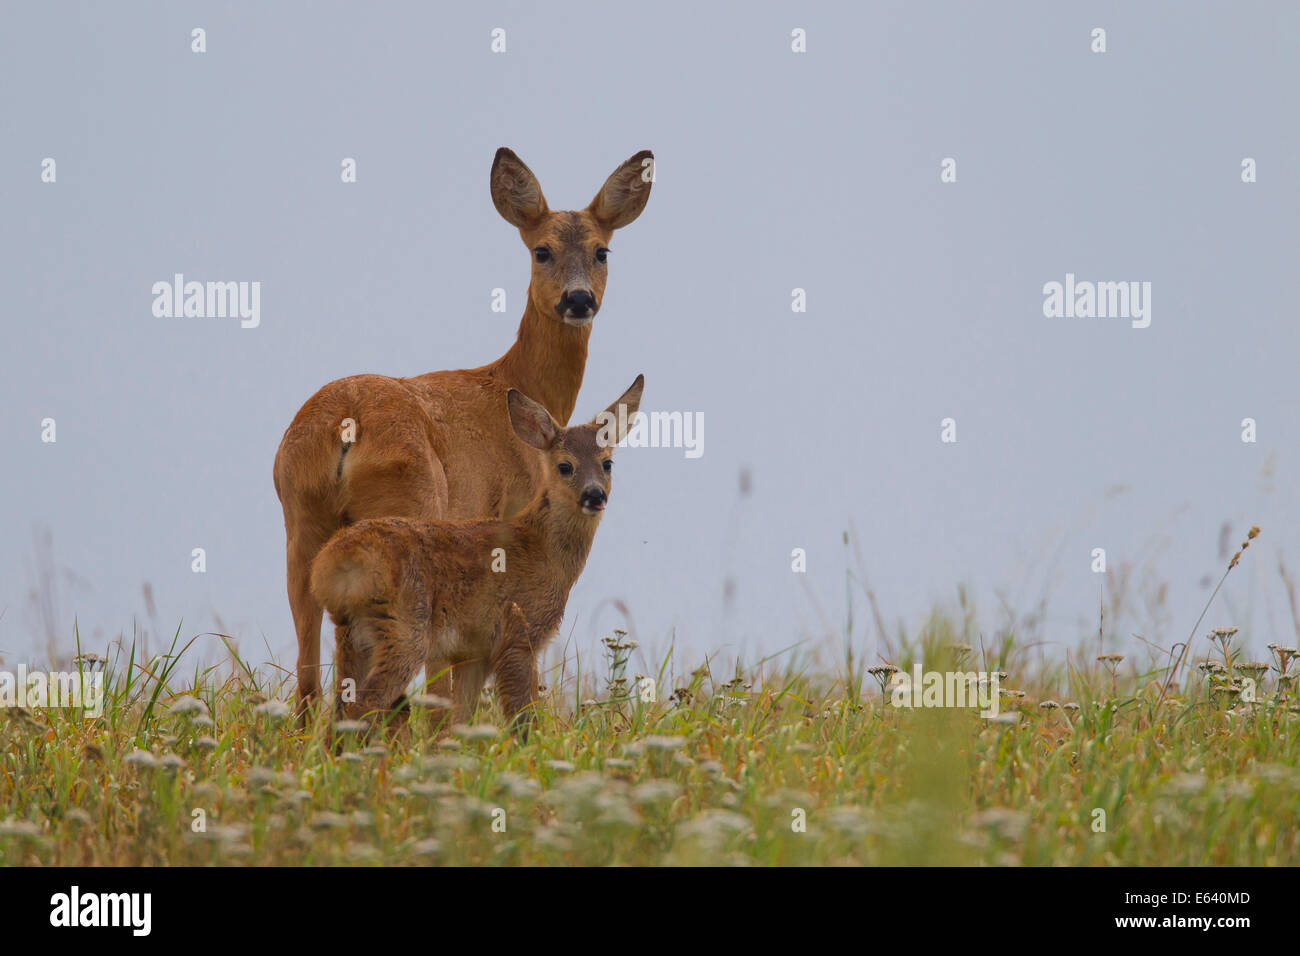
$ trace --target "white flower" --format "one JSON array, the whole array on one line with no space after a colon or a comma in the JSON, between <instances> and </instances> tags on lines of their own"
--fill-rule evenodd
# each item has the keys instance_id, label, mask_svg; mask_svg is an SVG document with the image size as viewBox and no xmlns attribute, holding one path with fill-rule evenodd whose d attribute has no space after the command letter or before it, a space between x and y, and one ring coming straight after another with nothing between
<instances>
[{"instance_id":1,"label":"white flower","mask_svg":"<svg viewBox=\"0 0 1300 956\"><path fill-rule=\"evenodd\" d=\"M288 704L282 701L273 699L266 702L254 708L254 713L266 716L276 720L288 718L293 713Z\"/></svg>"},{"instance_id":2,"label":"white flower","mask_svg":"<svg viewBox=\"0 0 1300 956\"><path fill-rule=\"evenodd\" d=\"M441 845L437 839L429 838L414 843L411 848L415 854L423 856L435 856L439 854L441 849Z\"/></svg>"},{"instance_id":3,"label":"white flower","mask_svg":"<svg viewBox=\"0 0 1300 956\"><path fill-rule=\"evenodd\" d=\"M208 714L208 705L199 698L187 695L177 698L168 709L169 714L175 715Z\"/></svg>"},{"instance_id":4,"label":"white flower","mask_svg":"<svg viewBox=\"0 0 1300 956\"><path fill-rule=\"evenodd\" d=\"M972 826L991 828L1005 838L1016 838L1023 832L1028 822L1028 815L1023 812L1001 807L993 807L974 815L971 819Z\"/></svg>"},{"instance_id":5,"label":"white flower","mask_svg":"<svg viewBox=\"0 0 1300 956\"><path fill-rule=\"evenodd\" d=\"M679 825L678 832L683 838L695 836L710 840L741 833L748 831L751 826L749 819L738 813L727 810L712 809L703 811L695 817Z\"/></svg>"},{"instance_id":6,"label":"white flower","mask_svg":"<svg viewBox=\"0 0 1300 956\"><path fill-rule=\"evenodd\" d=\"M676 798L682 791L681 786L674 782L667 780L651 780L639 785L632 790L631 795L633 802L640 804L667 802Z\"/></svg>"},{"instance_id":7,"label":"white flower","mask_svg":"<svg viewBox=\"0 0 1300 956\"><path fill-rule=\"evenodd\" d=\"M128 764L145 768L155 768L159 766L160 762L153 754L148 751L137 748L132 751L128 756L124 758L124 762Z\"/></svg>"},{"instance_id":8,"label":"white flower","mask_svg":"<svg viewBox=\"0 0 1300 956\"><path fill-rule=\"evenodd\" d=\"M458 737L468 742L476 742L496 738L500 732L496 726L489 724L479 724L477 725L458 725L453 728L453 733Z\"/></svg>"},{"instance_id":9,"label":"white flower","mask_svg":"<svg viewBox=\"0 0 1300 956\"><path fill-rule=\"evenodd\" d=\"M0 822L0 836L38 836L41 832L40 826L27 821L5 820Z\"/></svg>"},{"instance_id":10,"label":"white flower","mask_svg":"<svg viewBox=\"0 0 1300 956\"><path fill-rule=\"evenodd\" d=\"M409 697L408 702L411 706L427 708L437 708L448 709L454 706L453 701L443 696L431 694L417 694Z\"/></svg>"}]
</instances>

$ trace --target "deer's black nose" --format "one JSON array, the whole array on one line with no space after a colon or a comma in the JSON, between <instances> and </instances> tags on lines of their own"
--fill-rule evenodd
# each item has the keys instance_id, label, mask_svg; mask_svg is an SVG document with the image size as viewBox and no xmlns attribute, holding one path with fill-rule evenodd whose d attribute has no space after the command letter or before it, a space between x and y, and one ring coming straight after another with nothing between
<instances>
[{"instance_id":1,"label":"deer's black nose","mask_svg":"<svg viewBox=\"0 0 1300 956\"><path fill-rule=\"evenodd\" d=\"M564 294L562 304L565 312L577 317L583 317L594 311L596 305L594 297L589 291L583 290L569 291Z\"/></svg>"},{"instance_id":2,"label":"deer's black nose","mask_svg":"<svg viewBox=\"0 0 1300 956\"><path fill-rule=\"evenodd\" d=\"M585 509L593 511L598 511L603 509L607 501L607 495L604 489L598 486L593 486L584 490L581 496L580 501L581 506Z\"/></svg>"}]
</instances>

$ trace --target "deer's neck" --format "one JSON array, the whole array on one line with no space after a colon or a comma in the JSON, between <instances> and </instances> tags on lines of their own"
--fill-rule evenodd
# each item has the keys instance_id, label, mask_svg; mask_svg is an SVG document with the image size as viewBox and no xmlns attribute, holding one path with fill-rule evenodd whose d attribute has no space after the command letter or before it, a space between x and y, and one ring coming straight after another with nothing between
<instances>
[{"instance_id":1,"label":"deer's neck","mask_svg":"<svg viewBox=\"0 0 1300 956\"><path fill-rule=\"evenodd\" d=\"M515 540L523 545L522 551L529 556L531 569L544 576L552 586L557 586L566 594L581 574L590 551L600 519L553 503L546 491L542 490L513 520Z\"/></svg>"},{"instance_id":2,"label":"deer's neck","mask_svg":"<svg viewBox=\"0 0 1300 956\"><path fill-rule=\"evenodd\" d=\"M584 374L591 323L581 326L568 325L563 320L542 314L534 305L530 289L527 306L520 324L516 342L493 366L493 373L511 386L544 405L559 424L566 425L573 412Z\"/></svg>"}]
</instances>

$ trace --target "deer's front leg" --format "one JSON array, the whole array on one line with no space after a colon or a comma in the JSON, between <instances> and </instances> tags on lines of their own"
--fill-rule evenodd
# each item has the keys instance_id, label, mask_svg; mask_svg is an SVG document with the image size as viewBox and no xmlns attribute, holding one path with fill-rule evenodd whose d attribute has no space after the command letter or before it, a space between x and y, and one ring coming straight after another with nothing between
<instances>
[{"instance_id":1,"label":"deer's front leg","mask_svg":"<svg viewBox=\"0 0 1300 956\"><path fill-rule=\"evenodd\" d=\"M349 624L345 621L335 623L335 635L336 639L334 705L335 721L359 716L351 712L351 704L355 702L358 686L369 664L368 659L362 660L355 647L351 637Z\"/></svg>"},{"instance_id":2,"label":"deer's front leg","mask_svg":"<svg viewBox=\"0 0 1300 956\"><path fill-rule=\"evenodd\" d=\"M450 701L454 700L453 679L453 663L432 649L426 657L425 672L426 678L425 693ZM452 707L431 708L427 716L427 728L429 733L445 732L455 719Z\"/></svg>"},{"instance_id":3,"label":"deer's front leg","mask_svg":"<svg viewBox=\"0 0 1300 956\"><path fill-rule=\"evenodd\" d=\"M391 617L385 617L366 622L370 631L369 637L373 644L368 667L358 691L354 712L375 725L387 722L392 715L393 708L402 701L409 683L417 674L424 650L416 629L411 622ZM352 629L354 636L358 626L354 623Z\"/></svg>"},{"instance_id":4,"label":"deer's front leg","mask_svg":"<svg viewBox=\"0 0 1300 956\"><path fill-rule=\"evenodd\" d=\"M535 657L529 649L519 649L506 652L498 662L495 671L497 691L510 727L526 740L531 726L534 721L539 682Z\"/></svg>"},{"instance_id":5,"label":"deer's front leg","mask_svg":"<svg viewBox=\"0 0 1300 956\"><path fill-rule=\"evenodd\" d=\"M502 632L493 666L497 692L510 725L525 741L534 718L539 684L536 659L545 637L529 624L518 605L512 604L502 623Z\"/></svg>"},{"instance_id":6,"label":"deer's front leg","mask_svg":"<svg viewBox=\"0 0 1300 956\"><path fill-rule=\"evenodd\" d=\"M453 720L457 723L468 723L473 717L478 707L481 694L489 672L488 662L484 659L473 659L456 664L453 673L454 709Z\"/></svg>"}]
</instances>

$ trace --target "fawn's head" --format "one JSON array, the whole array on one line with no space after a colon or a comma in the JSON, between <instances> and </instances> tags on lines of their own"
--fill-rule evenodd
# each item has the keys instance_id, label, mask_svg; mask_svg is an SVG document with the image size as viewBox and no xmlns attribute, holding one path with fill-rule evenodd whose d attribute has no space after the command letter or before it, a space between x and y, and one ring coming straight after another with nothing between
<instances>
[{"instance_id":1,"label":"fawn's head","mask_svg":"<svg viewBox=\"0 0 1300 956\"><path fill-rule=\"evenodd\" d=\"M543 453L546 469L542 484L553 504L566 510L597 517L605 508L611 489L613 447L627 435L628 427L638 410L645 379L639 374L631 387L606 410L598 414L591 423L565 428L558 425L544 406L515 389L508 391L507 404L513 429L520 440Z\"/></svg>"},{"instance_id":2,"label":"fawn's head","mask_svg":"<svg viewBox=\"0 0 1300 956\"><path fill-rule=\"evenodd\" d=\"M587 209L579 211L550 211L537 178L514 152L502 146L497 152L491 172L491 194L496 208L506 220L517 227L533 258L529 295L537 311L570 325L587 326L599 309L605 285L607 271L606 260L612 233L635 220L646 206L653 177L653 155L648 149L638 152L613 172Z\"/></svg>"}]
</instances>

